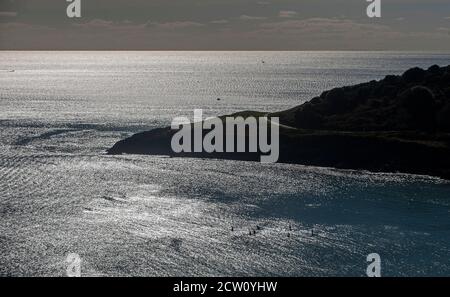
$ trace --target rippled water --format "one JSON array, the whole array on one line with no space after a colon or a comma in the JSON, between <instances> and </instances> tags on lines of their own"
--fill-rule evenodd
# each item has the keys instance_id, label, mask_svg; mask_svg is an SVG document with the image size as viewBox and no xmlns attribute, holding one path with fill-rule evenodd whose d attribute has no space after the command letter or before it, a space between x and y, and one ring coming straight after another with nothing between
<instances>
[{"instance_id":1,"label":"rippled water","mask_svg":"<svg viewBox=\"0 0 450 297\"><path fill-rule=\"evenodd\" d=\"M282 164L263 164L248 162L171 158L148 156L107 156L103 152L116 141L135 132L165 125L176 115L192 116L192 109L201 107L209 114L217 115L245 109L279 110L291 107L319 94L327 88L382 78L385 74L400 73L409 67L450 64L450 54L409 53L240 52L171 52L0 52L0 275L65 275L68 252L78 253L82 259L83 275L206 276L298 276L365 275L368 253L379 253L382 260L382 275L450 275L450 183L436 178L399 174L379 174ZM256 230L256 235L249 235L249 230Z\"/></svg>"}]
</instances>

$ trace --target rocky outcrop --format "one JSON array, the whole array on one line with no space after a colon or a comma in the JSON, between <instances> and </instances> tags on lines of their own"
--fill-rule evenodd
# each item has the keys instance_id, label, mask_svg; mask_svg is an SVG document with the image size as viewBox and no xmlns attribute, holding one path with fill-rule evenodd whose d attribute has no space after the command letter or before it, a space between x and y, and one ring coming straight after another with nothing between
<instances>
[{"instance_id":1,"label":"rocky outcrop","mask_svg":"<svg viewBox=\"0 0 450 297\"><path fill-rule=\"evenodd\" d=\"M268 114L280 118L280 153L279 162L350 169L362 169L374 171L414 173L437 176L450 180L450 66L445 67L433 66L426 70L415 68L410 69L400 76L388 75L382 80L334 89L326 92L304 104L285 111ZM176 154L171 150L170 143L174 131L169 128L160 128L134 135L115 144L107 153L112 154L146 154L209 158L221 158L245 160L259 160L260 153L188 153ZM254 112L244 112L231 116L261 115Z\"/></svg>"},{"instance_id":2,"label":"rocky outcrop","mask_svg":"<svg viewBox=\"0 0 450 297\"><path fill-rule=\"evenodd\" d=\"M320 96L315 98L304 104L287 111L275 113L283 123L300 128L309 129L343 131L407 131L450 132L447 117L450 106L450 66L441 68L435 65L426 70L415 68L410 69L400 76L388 75L383 80L370 82L357 85L338 88L323 92Z\"/></svg>"}]
</instances>

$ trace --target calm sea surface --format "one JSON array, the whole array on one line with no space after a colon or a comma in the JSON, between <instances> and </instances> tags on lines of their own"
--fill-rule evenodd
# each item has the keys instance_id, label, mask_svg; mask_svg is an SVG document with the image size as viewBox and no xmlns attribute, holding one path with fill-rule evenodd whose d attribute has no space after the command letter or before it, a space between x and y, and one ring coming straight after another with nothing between
<instances>
[{"instance_id":1,"label":"calm sea surface","mask_svg":"<svg viewBox=\"0 0 450 297\"><path fill-rule=\"evenodd\" d=\"M117 141L136 132L168 125L174 116L193 116L193 108L202 108L207 115L220 115L242 110L276 111L294 107L330 88L383 78L386 74L399 74L412 66L450 65L450 54L436 53L288 52L0 52L0 275L38 276L66 274L66 254L77 253L82 257L82 275L132 276L292 276L365 275L368 253L380 253L383 275L450 275L450 183L436 178L399 174L380 174L283 164L265 164L235 161L168 158L152 156L107 156L103 152ZM254 236L248 233L260 226Z\"/></svg>"}]
</instances>

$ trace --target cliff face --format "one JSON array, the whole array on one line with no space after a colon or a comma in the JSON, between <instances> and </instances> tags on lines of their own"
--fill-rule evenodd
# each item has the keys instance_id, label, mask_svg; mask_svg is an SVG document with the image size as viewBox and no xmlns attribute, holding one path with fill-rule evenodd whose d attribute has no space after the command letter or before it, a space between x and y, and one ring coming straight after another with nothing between
<instances>
[{"instance_id":1,"label":"cliff face","mask_svg":"<svg viewBox=\"0 0 450 297\"><path fill-rule=\"evenodd\" d=\"M280 126L280 153L279 162L353 169L364 169L374 171L411 173L432 175L450 179L450 66L444 67L433 66L426 70L412 68L400 76L387 76L382 80L330 90L306 103L286 111L269 114L280 118L280 123L295 129ZM216 158L258 161L261 153L173 153L170 144L174 131L169 128L160 128L134 135L115 144L107 153L112 154L146 154L188 157ZM260 116L260 113L244 112L232 116Z\"/></svg>"},{"instance_id":2,"label":"cliff face","mask_svg":"<svg viewBox=\"0 0 450 297\"><path fill-rule=\"evenodd\" d=\"M439 131L450 132L450 66L441 67L435 65L426 70L415 68L410 69L400 76L389 75L380 81L373 81L353 86L338 88L323 92L320 96L315 98L304 104L287 111L273 114L280 117L281 122L300 128L324 130L347 131L417 131L435 132Z\"/></svg>"}]
</instances>

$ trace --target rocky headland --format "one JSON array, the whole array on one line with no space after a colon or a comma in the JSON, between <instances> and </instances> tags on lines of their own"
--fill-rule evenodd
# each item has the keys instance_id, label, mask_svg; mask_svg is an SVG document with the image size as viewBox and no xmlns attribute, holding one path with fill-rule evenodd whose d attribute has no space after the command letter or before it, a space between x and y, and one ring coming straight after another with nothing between
<instances>
[{"instance_id":1,"label":"rocky headland","mask_svg":"<svg viewBox=\"0 0 450 297\"><path fill-rule=\"evenodd\" d=\"M413 68L398 76L390 75L379 81L372 81L352 86L337 88L327 91L305 103L285 111L266 113L251 111L240 112L229 116L236 117L259 116L278 117L280 121L280 147L279 162L350 169L359 169L380 172L399 172L429 175L450 179L450 66L442 67L435 65L427 69ZM108 150L108 154L141 154L243 160L259 160L260 153L174 153L171 148L171 138L176 131L168 127L139 133L118 142Z\"/></svg>"}]
</instances>

